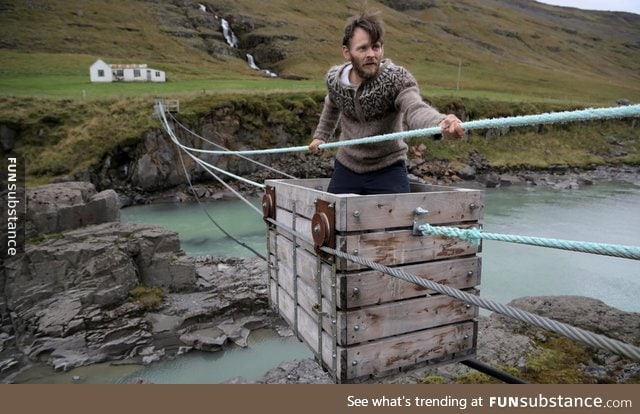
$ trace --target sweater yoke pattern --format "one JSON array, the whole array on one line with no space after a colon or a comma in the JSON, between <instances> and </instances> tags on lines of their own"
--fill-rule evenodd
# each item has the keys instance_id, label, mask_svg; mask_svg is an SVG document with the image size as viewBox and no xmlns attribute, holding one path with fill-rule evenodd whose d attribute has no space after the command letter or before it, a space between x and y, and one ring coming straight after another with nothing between
<instances>
[{"instance_id":1,"label":"sweater yoke pattern","mask_svg":"<svg viewBox=\"0 0 640 414\"><path fill-rule=\"evenodd\" d=\"M367 122L385 117L391 113L396 112L395 101L399 93L403 90L410 87L416 87L417 83L411 74L402 67L395 65L388 60L383 62L380 72L375 78L362 84L359 88L358 102L362 110L363 121ZM339 65L331 68L327 75L327 84L330 97L342 111L343 116L360 121L356 108L355 91L343 85L340 80L340 74L346 65Z\"/></svg>"}]
</instances>

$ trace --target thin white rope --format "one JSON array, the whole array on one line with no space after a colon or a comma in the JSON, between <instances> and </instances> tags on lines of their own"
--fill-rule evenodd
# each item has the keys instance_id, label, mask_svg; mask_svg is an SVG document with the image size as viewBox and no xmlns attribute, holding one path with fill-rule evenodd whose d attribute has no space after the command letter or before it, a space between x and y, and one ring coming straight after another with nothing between
<instances>
[{"instance_id":1,"label":"thin white rope","mask_svg":"<svg viewBox=\"0 0 640 414\"><path fill-rule=\"evenodd\" d=\"M175 144L185 151L185 153L201 165L205 165L221 173L238 180L257 187L264 189L265 185L255 182L234 174L219 168L209 163L194 156L189 152L190 148L180 143L175 133L170 126L167 119L165 115L164 109L160 103L160 112L162 121L166 131L168 132L170 137Z\"/></svg>"},{"instance_id":2,"label":"thin white rope","mask_svg":"<svg viewBox=\"0 0 640 414\"><path fill-rule=\"evenodd\" d=\"M191 130L181 123L169 112L169 116L174 124L176 124L182 128L183 130L204 141L224 151L228 152L232 151L227 148L221 145L207 139L203 137ZM296 177L265 164L244 155L240 154L234 154L237 156L248 161L264 168L282 175L288 178L292 179L296 179ZM194 150L194 147L189 149Z\"/></svg>"},{"instance_id":3,"label":"thin white rope","mask_svg":"<svg viewBox=\"0 0 640 414\"><path fill-rule=\"evenodd\" d=\"M264 260L267 260L265 256L261 254L256 250L247 244L238 239L228 232L212 217L204 206L196 192L193 186L192 182L190 178L181 152L179 150L178 153L182 168L189 186L191 189L198 204L202 210L209 219L223 234L231 239L239 245L245 248ZM235 195L239 197L248 204L252 205L245 200L240 194L235 192L235 190L229 188ZM217 175L213 174L212 175L226 186L228 185L222 181Z\"/></svg>"}]
</instances>

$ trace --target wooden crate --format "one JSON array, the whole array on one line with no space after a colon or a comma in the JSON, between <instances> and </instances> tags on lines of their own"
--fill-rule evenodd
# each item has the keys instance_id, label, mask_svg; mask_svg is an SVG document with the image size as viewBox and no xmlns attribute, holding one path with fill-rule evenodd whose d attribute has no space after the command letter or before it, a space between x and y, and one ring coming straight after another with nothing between
<instances>
[{"instance_id":1,"label":"wooden crate","mask_svg":"<svg viewBox=\"0 0 640 414\"><path fill-rule=\"evenodd\" d=\"M267 180L263 204L265 218L268 224L267 239L269 258L269 295L272 306L287 320L299 338L311 348L320 364L340 383L355 382L430 365L474 358L477 339L477 307L347 260L328 255L317 249L322 244L430 280L477 295L481 272L480 247L458 239L414 235L415 224L449 225L460 227L477 227L483 216L483 191L450 187L412 184L411 193L362 196L353 194L339 195L325 192L329 179L290 180Z\"/></svg>"}]
</instances>

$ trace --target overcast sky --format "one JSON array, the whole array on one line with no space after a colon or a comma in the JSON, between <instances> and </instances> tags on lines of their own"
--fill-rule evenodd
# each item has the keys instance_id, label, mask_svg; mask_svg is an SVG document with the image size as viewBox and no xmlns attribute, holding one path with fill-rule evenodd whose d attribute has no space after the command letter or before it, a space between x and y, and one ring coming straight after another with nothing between
<instances>
[{"instance_id":1,"label":"overcast sky","mask_svg":"<svg viewBox=\"0 0 640 414\"><path fill-rule=\"evenodd\" d=\"M599 10L622 11L640 14L640 0L538 0L539 2L561 6L572 7L591 10Z\"/></svg>"}]
</instances>

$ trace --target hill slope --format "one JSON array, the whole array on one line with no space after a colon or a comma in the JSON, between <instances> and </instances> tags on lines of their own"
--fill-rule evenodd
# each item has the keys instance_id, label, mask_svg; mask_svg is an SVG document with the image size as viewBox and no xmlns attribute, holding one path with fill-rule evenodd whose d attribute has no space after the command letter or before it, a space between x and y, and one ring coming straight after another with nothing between
<instances>
[{"instance_id":1,"label":"hill slope","mask_svg":"<svg viewBox=\"0 0 640 414\"><path fill-rule=\"evenodd\" d=\"M352 1L328 0L317 2L226 0L191 1L133 0L125 2L109 2L89 0L5 0L0 5L0 80L31 76L84 76L88 79L88 66L99 57L113 63L144 63L167 71L170 82L196 79L250 79L263 77L262 73L249 69L245 54L251 52L260 68L274 70L283 78L303 78L321 80L328 66L341 62L339 47L344 20L356 9ZM619 98L640 101L640 14L586 11L545 5L531 0L408 0L369 1L370 6L381 10L386 24L386 56L410 69L426 89L436 92L451 92L459 88L468 93L501 93L559 99L578 99L595 102L611 102ZM238 49L228 46L221 29L221 18L227 19L239 40Z\"/></svg>"}]
</instances>

